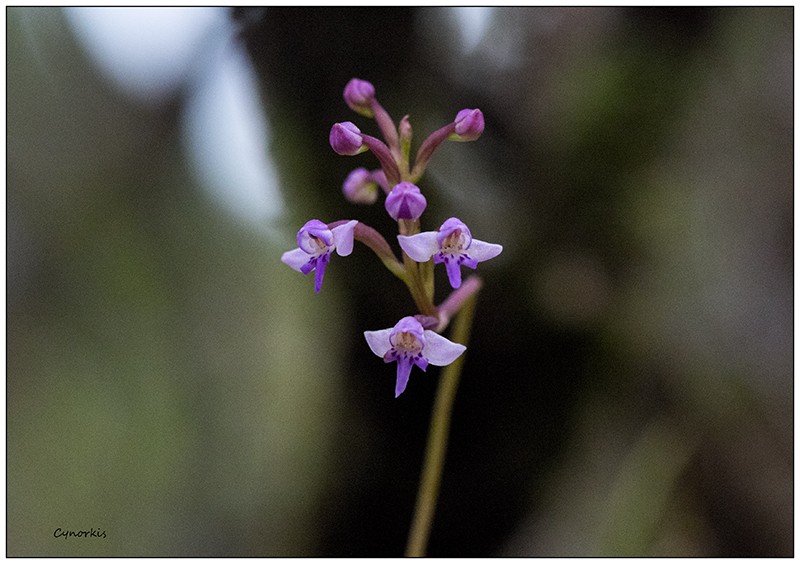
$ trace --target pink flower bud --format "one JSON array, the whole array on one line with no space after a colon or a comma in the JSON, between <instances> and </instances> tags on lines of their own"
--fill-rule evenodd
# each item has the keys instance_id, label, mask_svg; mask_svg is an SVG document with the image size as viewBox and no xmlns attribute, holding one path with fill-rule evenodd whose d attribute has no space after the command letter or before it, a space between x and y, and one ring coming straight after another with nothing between
<instances>
[{"instance_id":1,"label":"pink flower bud","mask_svg":"<svg viewBox=\"0 0 800 564\"><path fill-rule=\"evenodd\" d=\"M351 122L344 122L340 123L336 123L332 126L329 138L330 144L333 149L337 154L349 156L358 154L368 149L363 143L363 138L358 127Z\"/></svg>"},{"instance_id":2,"label":"pink flower bud","mask_svg":"<svg viewBox=\"0 0 800 564\"><path fill-rule=\"evenodd\" d=\"M374 116L371 107L371 102L375 96L375 88L370 82L354 78L349 81L345 87L343 95L346 104L354 111L368 118Z\"/></svg>"},{"instance_id":3,"label":"pink flower bud","mask_svg":"<svg viewBox=\"0 0 800 564\"><path fill-rule=\"evenodd\" d=\"M387 197L385 203L386 210L393 219L398 220L417 220L425 210L427 203L425 198L421 193L419 188L415 185L409 182L401 182L395 186Z\"/></svg>"},{"instance_id":4,"label":"pink flower bud","mask_svg":"<svg viewBox=\"0 0 800 564\"><path fill-rule=\"evenodd\" d=\"M410 143L413 134L411 125L407 115L401 119L399 126L399 132L401 141L408 143Z\"/></svg>"},{"instance_id":5,"label":"pink flower bud","mask_svg":"<svg viewBox=\"0 0 800 564\"><path fill-rule=\"evenodd\" d=\"M456 141L474 141L480 137L484 129L484 118L480 109L464 109L459 111L454 121L455 128L455 132L449 139Z\"/></svg>"},{"instance_id":6,"label":"pink flower bud","mask_svg":"<svg viewBox=\"0 0 800 564\"><path fill-rule=\"evenodd\" d=\"M361 167L354 170L346 177L342 187L345 198L351 203L362 204L371 204L377 201L378 195L377 184L373 179L372 174L365 168Z\"/></svg>"}]
</instances>

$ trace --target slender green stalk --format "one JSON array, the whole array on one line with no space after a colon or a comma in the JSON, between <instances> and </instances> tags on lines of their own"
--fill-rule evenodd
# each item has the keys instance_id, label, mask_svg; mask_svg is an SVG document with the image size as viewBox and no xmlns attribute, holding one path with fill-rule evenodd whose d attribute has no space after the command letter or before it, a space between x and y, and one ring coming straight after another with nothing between
<instances>
[{"instance_id":1,"label":"slender green stalk","mask_svg":"<svg viewBox=\"0 0 800 564\"><path fill-rule=\"evenodd\" d=\"M444 466L449 429L454 400L460 378L465 355L464 354L443 369L434 405L425 456L425 460L419 487L415 511L409 535L405 556L424 556L427 546L436 506ZM477 291L467 299L454 319L451 337L456 342L466 345L470 335L477 295Z\"/></svg>"},{"instance_id":2,"label":"slender green stalk","mask_svg":"<svg viewBox=\"0 0 800 564\"><path fill-rule=\"evenodd\" d=\"M431 260L426 263L418 263L412 259L403 251L403 265L407 274L405 282L421 314L437 317L437 311L433 301L433 292L434 288L432 282L428 283L425 277L427 273L432 273L433 261ZM420 232L420 224L419 220L408 220L400 219L398 222L400 234L405 235L413 235Z\"/></svg>"}]
</instances>

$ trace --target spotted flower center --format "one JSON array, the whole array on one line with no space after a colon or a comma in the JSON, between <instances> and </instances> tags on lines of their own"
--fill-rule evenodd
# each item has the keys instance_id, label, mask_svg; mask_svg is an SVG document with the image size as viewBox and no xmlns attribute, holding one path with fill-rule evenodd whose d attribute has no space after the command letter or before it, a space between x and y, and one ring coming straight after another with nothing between
<instances>
[{"instance_id":1,"label":"spotted flower center","mask_svg":"<svg viewBox=\"0 0 800 564\"><path fill-rule=\"evenodd\" d=\"M405 353L415 357L422 349L422 344L416 336L408 332L398 332L393 337L392 344L398 353Z\"/></svg>"},{"instance_id":2,"label":"spotted flower center","mask_svg":"<svg viewBox=\"0 0 800 564\"><path fill-rule=\"evenodd\" d=\"M466 238L460 229L456 229L441 241L441 252L448 254L463 254L466 243Z\"/></svg>"},{"instance_id":3,"label":"spotted flower center","mask_svg":"<svg viewBox=\"0 0 800 564\"><path fill-rule=\"evenodd\" d=\"M310 246L314 251L312 256L318 256L324 254L328 252L330 248L321 238L311 235L309 235Z\"/></svg>"}]
</instances>

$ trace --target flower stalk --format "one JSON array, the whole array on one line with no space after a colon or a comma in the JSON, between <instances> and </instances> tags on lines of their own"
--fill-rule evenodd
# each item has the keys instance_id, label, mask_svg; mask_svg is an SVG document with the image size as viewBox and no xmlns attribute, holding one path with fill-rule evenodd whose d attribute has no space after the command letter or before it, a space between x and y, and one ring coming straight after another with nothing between
<instances>
[{"instance_id":1,"label":"flower stalk","mask_svg":"<svg viewBox=\"0 0 800 564\"><path fill-rule=\"evenodd\" d=\"M409 557L420 557L425 556L436 507L446 455L446 450L455 396L460 379L465 355L461 355L455 361L444 368L437 391L427 443L425 457L416 504L405 555ZM454 321L451 337L456 342L466 344L469 339L480 282L479 281L464 302Z\"/></svg>"}]
</instances>

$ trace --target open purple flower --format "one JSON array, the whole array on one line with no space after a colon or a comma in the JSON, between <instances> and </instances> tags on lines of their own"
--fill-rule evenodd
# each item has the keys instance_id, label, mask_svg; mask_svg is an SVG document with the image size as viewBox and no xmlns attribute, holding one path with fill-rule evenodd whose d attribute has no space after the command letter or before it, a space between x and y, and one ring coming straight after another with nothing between
<instances>
[{"instance_id":1,"label":"open purple flower","mask_svg":"<svg viewBox=\"0 0 800 564\"><path fill-rule=\"evenodd\" d=\"M355 219L329 230L328 225L317 219L311 219L297 233L298 248L284 253L280 260L297 271L306 275L315 270L315 293L320 291L325 269L334 249L341 256L346 256L352 253L354 242L354 230L358 222Z\"/></svg>"},{"instance_id":2,"label":"open purple flower","mask_svg":"<svg viewBox=\"0 0 800 564\"><path fill-rule=\"evenodd\" d=\"M364 335L370 348L374 354L383 358L386 363L397 361L397 376L395 394L396 398L405 390L413 364L425 371L428 365L443 366L450 364L463 353L466 347L452 342L433 331L424 329L420 322L415 317L409 316L403 318L392 328L375 331L365 331Z\"/></svg>"},{"instance_id":3,"label":"open purple flower","mask_svg":"<svg viewBox=\"0 0 800 564\"><path fill-rule=\"evenodd\" d=\"M496 257L503 249L502 245L488 243L472 238L469 228L458 219L453 217L445 221L438 231L425 232L410 236L398 235L398 241L404 252L416 262L427 262L432 256L435 264L444 263L450 283L453 288L459 288L461 284L461 273L460 268L462 264L470 268L475 269L478 263Z\"/></svg>"}]
</instances>

